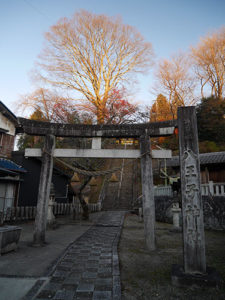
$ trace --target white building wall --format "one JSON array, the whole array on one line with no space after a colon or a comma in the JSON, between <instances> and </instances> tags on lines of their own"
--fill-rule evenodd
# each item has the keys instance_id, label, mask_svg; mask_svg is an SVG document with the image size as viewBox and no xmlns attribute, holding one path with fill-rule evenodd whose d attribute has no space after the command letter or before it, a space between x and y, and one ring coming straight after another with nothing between
<instances>
[{"instance_id":1,"label":"white building wall","mask_svg":"<svg viewBox=\"0 0 225 300\"><path fill-rule=\"evenodd\" d=\"M0 112L0 128L7 130L8 130L7 134L14 136L15 134L15 126L13 122L12 122Z\"/></svg>"}]
</instances>

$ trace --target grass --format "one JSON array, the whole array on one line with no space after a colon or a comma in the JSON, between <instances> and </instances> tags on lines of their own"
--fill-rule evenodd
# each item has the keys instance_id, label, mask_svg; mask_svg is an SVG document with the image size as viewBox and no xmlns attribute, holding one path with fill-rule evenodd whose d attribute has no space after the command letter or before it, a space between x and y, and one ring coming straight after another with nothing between
<instances>
[{"instance_id":1,"label":"grass","mask_svg":"<svg viewBox=\"0 0 225 300\"><path fill-rule=\"evenodd\" d=\"M125 221L121 237L119 248L120 265L121 269L122 295L123 300L136 300L163 299L161 300L184 299L205 299L210 300L225 299L225 288L218 289L216 288L178 288L171 285L171 268L172 264L183 264L182 233L171 232L171 224L156 223L156 232L157 250L152 252L148 251L145 246L144 233L144 224L140 223L137 216L133 215L127 215ZM206 258L208 266L216 268L220 273L225 283L225 254L224 250L225 240L225 232L210 231L206 231Z\"/></svg>"}]
</instances>

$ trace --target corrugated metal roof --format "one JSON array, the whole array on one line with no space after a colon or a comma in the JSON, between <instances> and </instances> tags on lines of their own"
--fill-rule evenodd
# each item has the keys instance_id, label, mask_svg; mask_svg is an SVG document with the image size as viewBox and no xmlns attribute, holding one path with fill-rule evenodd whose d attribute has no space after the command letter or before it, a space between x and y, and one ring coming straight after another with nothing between
<instances>
[{"instance_id":1,"label":"corrugated metal roof","mask_svg":"<svg viewBox=\"0 0 225 300\"><path fill-rule=\"evenodd\" d=\"M15 176L13 175L18 175L18 174L12 171L8 170L4 168L0 168L0 175L10 175Z\"/></svg>"},{"instance_id":2,"label":"corrugated metal roof","mask_svg":"<svg viewBox=\"0 0 225 300\"><path fill-rule=\"evenodd\" d=\"M10 160L2 158L0 158L0 168L6 169L11 171L20 172L26 172L26 170L22 167L18 165Z\"/></svg>"},{"instance_id":3,"label":"corrugated metal roof","mask_svg":"<svg viewBox=\"0 0 225 300\"><path fill-rule=\"evenodd\" d=\"M225 163L225 151L223 152L218 152L206 153L200 154L200 163L201 165L212 164ZM179 156L175 156L170 159L167 159L167 166L170 167L168 166L174 167L179 166Z\"/></svg>"}]
</instances>

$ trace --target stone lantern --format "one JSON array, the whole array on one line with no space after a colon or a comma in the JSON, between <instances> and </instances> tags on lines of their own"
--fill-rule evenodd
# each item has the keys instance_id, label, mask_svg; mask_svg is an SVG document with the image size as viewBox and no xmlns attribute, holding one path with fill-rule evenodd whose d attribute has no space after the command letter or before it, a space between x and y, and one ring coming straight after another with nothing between
<instances>
[{"instance_id":1,"label":"stone lantern","mask_svg":"<svg viewBox=\"0 0 225 300\"><path fill-rule=\"evenodd\" d=\"M53 213L53 207L55 203L55 192L54 185L55 184L51 183L50 191L50 195L48 205L47 223L47 224L51 226L54 224L55 224L55 217Z\"/></svg>"},{"instance_id":2,"label":"stone lantern","mask_svg":"<svg viewBox=\"0 0 225 300\"><path fill-rule=\"evenodd\" d=\"M181 209L179 206L179 202L174 202L172 205L172 210L171 208L173 215L173 230L177 231L181 231L180 223L179 221Z\"/></svg>"}]
</instances>

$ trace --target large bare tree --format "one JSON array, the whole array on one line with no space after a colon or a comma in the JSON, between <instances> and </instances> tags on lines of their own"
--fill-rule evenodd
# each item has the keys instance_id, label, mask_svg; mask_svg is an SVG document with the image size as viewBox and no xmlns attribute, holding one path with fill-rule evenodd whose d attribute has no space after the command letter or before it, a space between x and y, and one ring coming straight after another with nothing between
<instances>
[{"instance_id":1,"label":"large bare tree","mask_svg":"<svg viewBox=\"0 0 225 300\"><path fill-rule=\"evenodd\" d=\"M202 99L204 96L204 88L208 86L211 88L211 94L218 98L222 98L224 96L225 86L225 26L218 30L218 31L208 35L202 39L196 47L191 47L191 56L193 60L194 65L196 74L201 83L201 93Z\"/></svg>"},{"instance_id":2,"label":"large bare tree","mask_svg":"<svg viewBox=\"0 0 225 300\"><path fill-rule=\"evenodd\" d=\"M103 15L96 15L83 10L74 15L71 19L65 18L59 20L57 24L51 27L50 31L45 35L46 39L46 46L39 58L38 63L38 67L40 76L49 83L64 88L68 88L80 93L83 97L96 107L98 123L104 123L104 112L109 96L113 89L120 88L120 84L131 78L132 73L145 71L151 66L153 53L151 44L145 41L139 32L134 28L128 25L124 25L119 17L110 17Z\"/></svg>"},{"instance_id":3,"label":"large bare tree","mask_svg":"<svg viewBox=\"0 0 225 300\"><path fill-rule=\"evenodd\" d=\"M155 75L156 79L155 91L158 93L162 93L166 96L171 107L171 112L176 112L177 106L184 106L192 104L195 102L194 94L195 84L193 77L190 73L190 65L187 56L183 54L174 55L170 60L165 59L159 62ZM172 117L176 117L175 115Z\"/></svg>"}]
</instances>

